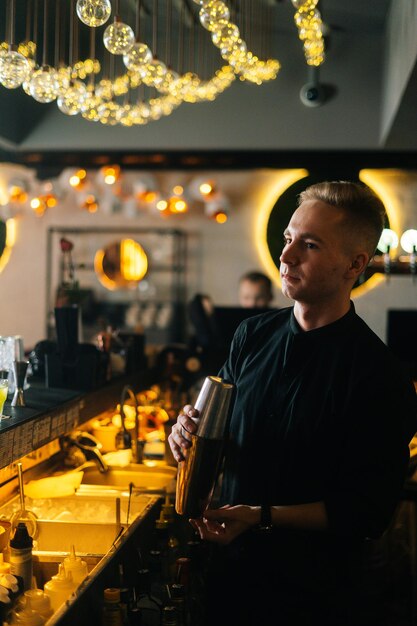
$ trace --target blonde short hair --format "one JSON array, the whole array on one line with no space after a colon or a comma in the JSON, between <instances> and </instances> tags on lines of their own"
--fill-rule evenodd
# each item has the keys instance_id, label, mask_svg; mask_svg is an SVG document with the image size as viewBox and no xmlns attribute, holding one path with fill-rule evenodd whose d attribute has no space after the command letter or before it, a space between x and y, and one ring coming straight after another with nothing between
<instances>
[{"instance_id":1,"label":"blonde short hair","mask_svg":"<svg viewBox=\"0 0 417 626\"><path fill-rule=\"evenodd\" d=\"M310 186L298 195L298 205L307 200L317 200L344 211L346 218L346 226L355 237L361 237L371 258L374 254L385 223L386 213L385 208L379 197L368 187L362 184L345 181L325 181Z\"/></svg>"}]
</instances>

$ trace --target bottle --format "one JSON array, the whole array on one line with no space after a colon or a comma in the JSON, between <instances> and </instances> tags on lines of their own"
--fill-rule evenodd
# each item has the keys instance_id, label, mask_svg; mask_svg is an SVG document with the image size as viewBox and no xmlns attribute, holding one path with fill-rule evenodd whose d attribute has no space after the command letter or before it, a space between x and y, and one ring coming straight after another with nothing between
<instances>
[{"instance_id":1,"label":"bottle","mask_svg":"<svg viewBox=\"0 0 417 626\"><path fill-rule=\"evenodd\" d=\"M171 601L176 610L176 614L177 622L178 626L186 626L188 623L188 618L187 613L188 609L186 599L186 595L185 586L180 583L174 583L169 585L169 589Z\"/></svg>"},{"instance_id":2,"label":"bottle","mask_svg":"<svg viewBox=\"0 0 417 626\"><path fill-rule=\"evenodd\" d=\"M179 555L179 541L173 531L173 524L164 518L161 510L161 514L155 523L155 549L161 553L162 573L162 577L164 584L174 582L175 570L175 562Z\"/></svg>"},{"instance_id":3,"label":"bottle","mask_svg":"<svg viewBox=\"0 0 417 626\"><path fill-rule=\"evenodd\" d=\"M27 602L29 601L32 608L36 611L47 621L53 612L49 596L45 592L40 589L33 588L29 590L24 592L24 601Z\"/></svg>"},{"instance_id":4,"label":"bottle","mask_svg":"<svg viewBox=\"0 0 417 626\"><path fill-rule=\"evenodd\" d=\"M161 600L151 595L151 583L150 570L146 568L138 569L137 575L136 594L136 606L140 609L141 613L143 626L159 626L161 618L162 606Z\"/></svg>"},{"instance_id":5,"label":"bottle","mask_svg":"<svg viewBox=\"0 0 417 626\"><path fill-rule=\"evenodd\" d=\"M163 607L162 616L162 620L161 622L162 626L179 626L180 623L177 618L177 612L176 608L172 605L168 605Z\"/></svg>"},{"instance_id":6,"label":"bottle","mask_svg":"<svg viewBox=\"0 0 417 626\"><path fill-rule=\"evenodd\" d=\"M51 578L44 586L44 593L49 596L52 608L54 612L67 600L78 585L72 581L72 572L66 572L64 564L60 562L59 566L58 573Z\"/></svg>"},{"instance_id":7,"label":"bottle","mask_svg":"<svg viewBox=\"0 0 417 626\"><path fill-rule=\"evenodd\" d=\"M8 590L8 592L11 598L12 602L20 596L24 592L23 585L23 580L20 576L16 576L10 573L0 575L0 585Z\"/></svg>"},{"instance_id":8,"label":"bottle","mask_svg":"<svg viewBox=\"0 0 417 626\"><path fill-rule=\"evenodd\" d=\"M79 585L84 579L88 575L87 562L76 556L75 549L74 545L72 543L71 550L69 556L65 558L63 562L66 573L71 572L73 582Z\"/></svg>"},{"instance_id":9,"label":"bottle","mask_svg":"<svg viewBox=\"0 0 417 626\"><path fill-rule=\"evenodd\" d=\"M12 618L10 622L11 626L15 624L21 626L42 626L46 623L46 619L37 611L32 607L31 600L29 596L26 601L24 606L18 607L12 612Z\"/></svg>"},{"instance_id":10,"label":"bottle","mask_svg":"<svg viewBox=\"0 0 417 626\"><path fill-rule=\"evenodd\" d=\"M23 586L25 591L30 589L32 585L33 566L32 555L33 539L29 534L25 522L19 522L17 526L13 537L10 541L10 555L11 573L21 577L23 580Z\"/></svg>"},{"instance_id":11,"label":"bottle","mask_svg":"<svg viewBox=\"0 0 417 626\"><path fill-rule=\"evenodd\" d=\"M120 589L116 588L105 588L103 596L104 601L102 615L102 626L123 626L123 621L122 608L120 602Z\"/></svg>"}]
</instances>

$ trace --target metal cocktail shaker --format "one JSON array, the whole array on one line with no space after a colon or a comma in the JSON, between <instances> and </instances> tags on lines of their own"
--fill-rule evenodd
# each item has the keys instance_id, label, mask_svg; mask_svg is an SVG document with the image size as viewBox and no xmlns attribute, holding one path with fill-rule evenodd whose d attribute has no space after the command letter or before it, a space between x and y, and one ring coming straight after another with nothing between
<instances>
[{"instance_id":1,"label":"metal cocktail shaker","mask_svg":"<svg viewBox=\"0 0 417 626\"><path fill-rule=\"evenodd\" d=\"M199 422L197 432L191 436L193 445L185 451L185 460L180 462L178 466L176 492L176 513L192 517L200 517L211 499L219 472L223 453L225 433L228 425L229 412L234 385L224 382L220 377L208 376L205 380L194 406L199 412Z\"/></svg>"}]
</instances>

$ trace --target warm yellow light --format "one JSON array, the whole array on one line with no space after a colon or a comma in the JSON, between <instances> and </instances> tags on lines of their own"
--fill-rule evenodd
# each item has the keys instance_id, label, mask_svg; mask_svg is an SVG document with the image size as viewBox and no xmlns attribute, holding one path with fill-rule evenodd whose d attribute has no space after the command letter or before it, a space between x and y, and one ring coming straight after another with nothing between
<instances>
[{"instance_id":1,"label":"warm yellow light","mask_svg":"<svg viewBox=\"0 0 417 626\"><path fill-rule=\"evenodd\" d=\"M267 240L267 230L270 214L278 199L291 185L308 175L308 171L304 169L293 169L277 172L276 176L270 184L259 188L259 194L254 203L259 209L255 219L254 229L255 235L255 242L262 265L264 266L268 275L272 277L278 286L281 286L281 281L279 271L273 260L268 247Z\"/></svg>"},{"instance_id":2,"label":"warm yellow light","mask_svg":"<svg viewBox=\"0 0 417 626\"><path fill-rule=\"evenodd\" d=\"M163 211L167 209L168 205L168 202L165 200L161 200L157 202L156 207L159 211Z\"/></svg>"},{"instance_id":3,"label":"warm yellow light","mask_svg":"<svg viewBox=\"0 0 417 626\"><path fill-rule=\"evenodd\" d=\"M138 243L131 239L123 239L121 243L120 258L120 268L123 278L127 281L140 281L145 275L148 268L148 262L146 254L142 247Z\"/></svg>"},{"instance_id":4,"label":"warm yellow light","mask_svg":"<svg viewBox=\"0 0 417 626\"><path fill-rule=\"evenodd\" d=\"M213 187L210 183L206 182L207 183L203 183L199 186L199 190L202 195L208 195L213 192Z\"/></svg>"},{"instance_id":5,"label":"warm yellow light","mask_svg":"<svg viewBox=\"0 0 417 626\"><path fill-rule=\"evenodd\" d=\"M36 197L31 200L30 205L33 210L37 210L40 206L41 205L41 201L40 198Z\"/></svg>"},{"instance_id":6,"label":"warm yellow light","mask_svg":"<svg viewBox=\"0 0 417 626\"><path fill-rule=\"evenodd\" d=\"M57 199L54 195L50 195L46 197L46 204L48 208L52 208L56 206L57 204Z\"/></svg>"},{"instance_id":7,"label":"warm yellow light","mask_svg":"<svg viewBox=\"0 0 417 626\"><path fill-rule=\"evenodd\" d=\"M118 179L120 175L120 167L115 165L116 166L107 166L101 169L104 178L104 182L109 185L113 185Z\"/></svg>"},{"instance_id":8,"label":"warm yellow light","mask_svg":"<svg viewBox=\"0 0 417 626\"><path fill-rule=\"evenodd\" d=\"M105 251L101 249L96 252L94 259L94 266L95 272L99 280L104 287L110 290L114 290L117 288L117 284L115 280L110 279L104 271L103 267L103 263Z\"/></svg>"},{"instance_id":9,"label":"warm yellow light","mask_svg":"<svg viewBox=\"0 0 417 626\"><path fill-rule=\"evenodd\" d=\"M146 191L142 196L142 200L148 203L151 203L155 201L157 197L157 193L153 191Z\"/></svg>"},{"instance_id":10,"label":"warm yellow light","mask_svg":"<svg viewBox=\"0 0 417 626\"><path fill-rule=\"evenodd\" d=\"M215 216L215 219L217 223L222 224L226 222L228 218L226 213L222 212L218 212Z\"/></svg>"},{"instance_id":11,"label":"warm yellow light","mask_svg":"<svg viewBox=\"0 0 417 626\"><path fill-rule=\"evenodd\" d=\"M88 194L82 206L82 208L86 210L90 213L94 213L97 212L98 208L98 204L95 196L91 194Z\"/></svg>"},{"instance_id":12,"label":"warm yellow light","mask_svg":"<svg viewBox=\"0 0 417 626\"><path fill-rule=\"evenodd\" d=\"M178 196L181 196L183 194L184 190L182 186L180 185L175 185L173 189L173 193Z\"/></svg>"},{"instance_id":13,"label":"warm yellow light","mask_svg":"<svg viewBox=\"0 0 417 626\"><path fill-rule=\"evenodd\" d=\"M170 209L171 207L172 212L182 213L187 211L188 207L187 203L183 200L178 198L174 198L170 204Z\"/></svg>"},{"instance_id":14,"label":"warm yellow light","mask_svg":"<svg viewBox=\"0 0 417 626\"><path fill-rule=\"evenodd\" d=\"M15 185L12 185L9 190L10 196L10 201L15 202L23 203L26 202L27 198L27 194L24 190L24 189L19 186Z\"/></svg>"},{"instance_id":15,"label":"warm yellow light","mask_svg":"<svg viewBox=\"0 0 417 626\"><path fill-rule=\"evenodd\" d=\"M383 170L375 170L365 169L360 171L359 175L359 179L371 188L380 198L384 204L389 221L391 229L397 232L402 232L403 230L402 226L400 223L401 209L399 201L395 195L390 185L390 179L398 174L398 170L391 170L387 169Z\"/></svg>"},{"instance_id":16,"label":"warm yellow light","mask_svg":"<svg viewBox=\"0 0 417 626\"><path fill-rule=\"evenodd\" d=\"M9 261L12 249L16 242L17 236L17 223L14 218L10 218L6 220L6 238L5 247L1 256L0 261L0 274L2 271Z\"/></svg>"},{"instance_id":17,"label":"warm yellow light","mask_svg":"<svg viewBox=\"0 0 417 626\"><path fill-rule=\"evenodd\" d=\"M82 180L87 177L87 173L85 169L81 169L79 170L78 170L77 174L76 174L80 180Z\"/></svg>"},{"instance_id":18,"label":"warm yellow light","mask_svg":"<svg viewBox=\"0 0 417 626\"><path fill-rule=\"evenodd\" d=\"M72 187L76 187L80 185L81 180L78 175L74 175L69 178L69 183Z\"/></svg>"}]
</instances>

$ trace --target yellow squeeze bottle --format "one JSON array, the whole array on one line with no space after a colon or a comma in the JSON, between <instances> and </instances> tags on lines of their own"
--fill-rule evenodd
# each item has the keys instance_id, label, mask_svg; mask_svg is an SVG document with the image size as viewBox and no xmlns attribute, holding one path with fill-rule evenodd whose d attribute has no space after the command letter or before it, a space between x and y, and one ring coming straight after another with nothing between
<instances>
[{"instance_id":1,"label":"yellow squeeze bottle","mask_svg":"<svg viewBox=\"0 0 417 626\"><path fill-rule=\"evenodd\" d=\"M71 545L71 550L69 556L65 558L63 562L66 573L71 572L73 582L79 585L84 579L88 575L87 563L78 556L76 556L75 549L74 545Z\"/></svg>"},{"instance_id":2,"label":"yellow squeeze bottle","mask_svg":"<svg viewBox=\"0 0 417 626\"><path fill-rule=\"evenodd\" d=\"M58 573L51 578L44 586L44 593L49 596L52 608L54 612L70 597L72 592L76 589L77 585L72 581L72 572L66 573L63 563L60 563Z\"/></svg>"}]
</instances>

